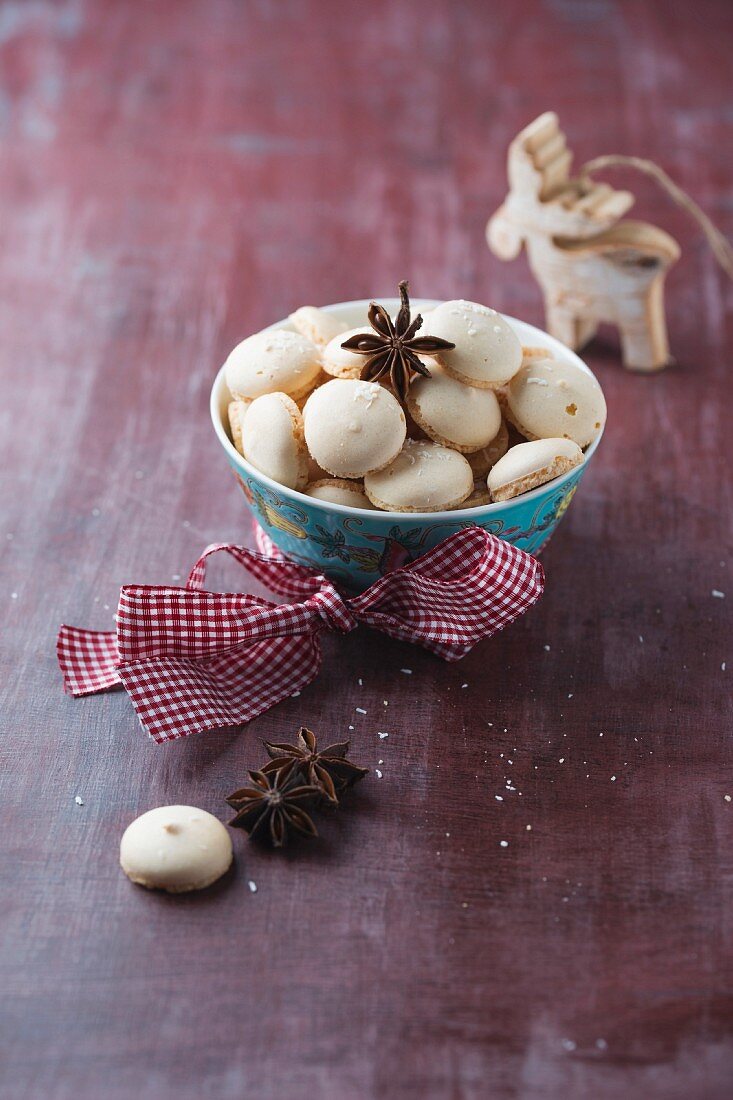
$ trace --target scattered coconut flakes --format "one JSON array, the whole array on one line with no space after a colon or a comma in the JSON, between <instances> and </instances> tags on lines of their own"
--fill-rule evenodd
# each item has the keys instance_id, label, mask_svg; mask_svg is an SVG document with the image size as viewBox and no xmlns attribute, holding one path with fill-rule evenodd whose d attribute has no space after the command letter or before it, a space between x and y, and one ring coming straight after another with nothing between
<instances>
[{"instance_id":1,"label":"scattered coconut flakes","mask_svg":"<svg viewBox=\"0 0 733 1100\"><path fill-rule=\"evenodd\" d=\"M572 1039L565 1038L560 1041L563 1049L570 1052L576 1050L576 1044Z\"/></svg>"},{"instance_id":2,"label":"scattered coconut flakes","mask_svg":"<svg viewBox=\"0 0 733 1100\"><path fill-rule=\"evenodd\" d=\"M384 740L384 739L388 738L389 734L388 732L378 732L378 736L380 740Z\"/></svg>"},{"instance_id":3,"label":"scattered coconut flakes","mask_svg":"<svg viewBox=\"0 0 733 1100\"><path fill-rule=\"evenodd\" d=\"M364 715L368 714L367 713L365 709L360 707L356 707L355 709L357 713Z\"/></svg>"},{"instance_id":4,"label":"scattered coconut flakes","mask_svg":"<svg viewBox=\"0 0 733 1100\"><path fill-rule=\"evenodd\" d=\"M501 848L507 848L509 843L509 842L505 840L501 840L499 843Z\"/></svg>"},{"instance_id":5,"label":"scattered coconut flakes","mask_svg":"<svg viewBox=\"0 0 733 1100\"><path fill-rule=\"evenodd\" d=\"M614 775L610 777L612 782L616 781L616 775Z\"/></svg>"},{"instance_id":6,"label":"scattered coconut flakes","mask_svg":"<svg viewBox=\"0 0 733 1100\"><path fill-rule=\"evenodd\" d=\"M543 647L546 652L549 652L551 648L549 644L545 644Z\"/></svg>"},{"instance_id":7,"label":"scattered coconut flakes","mask_svg":"<svg viewBox=\"0 0 733 1100\"><path fill-rule=\"evenodd\" d=\"M375 773L376 777L380 779L384 776L382 772L379 768L375 768Z\"/></svg>"},{"instance_id":8,"label":"scattered coconut flakes","mask_svg":"<svg viewBox=\"0 0 733 1100\"><path fill-rule=\"evenodd\" d=\"M469 687L468 683L463 683L461 686L462 689L465 689Z\"/></svg>"},{"instance_id":9,"label":"scattered coconut flakes","mask_svg":"<svg viewBox=\"0 0 733 1100\"><path fill-rule=\"evenodd\" d=\"M731 802L731 795L726 794L725 796L724 794L724 800L729 803Z\"/></svg>"},{"instance_id":10,"label":"scattered coconut flakes","mask_svg":"<svg viewBox=\"0 0 733 1100\"><path fill-rule=\"evenodd\" d=\"M717 589L713 589L711 592L712 597L721 599L725 598L725 593Z\"/></svg>"},{"instance_id":11,"label":"scattered coconut flakes","mask_svg":"<svg viewBox=\"0 0 733 1100\"><path fill-rule=\"evenodd\" d=\"M84 802L80 795L76 795L74 798L76 805L80 806L84 805Z\"/></svg>"},{"instance_id":12,"label":"scattered coconut flakes","mask_svg":"<svg viewBox=\"0 0 733 1100\"><path fill-rule=\"evenodd\" d=\"M248 880L247 884L249 889L251 893L256 893L258 888L256 883L252 880Z\"/></svg>"},{"instance_id":13,"label":"scattered coconut flakes","mask_svg":"<svg viewBox=\"0 0 733 1100\"><path fill-rule=\"evenodd\" d=\"M503 797L498 795L496 795L494 796L496 801L503 802Z\"/></svg>"},{"instance_id":14,"label":"scattered coconut flakes","mask_svg":"<svg viewBox=\"0 0 733 1100\"><path fill-rule=\"evenodd\" d=\"M369 408L381 391L381 387L377 383L365 381L360 381L354 391L353 401L364 400Z\"/></svg>"},{"instance_id":15,"label":"scattered coconut flakes","mask_svg":"<svg viewBox=\"0 0 733 1100\"><path fill-rule=\"evenodd\" d=\"M406 675L411 675L413 670L411 669L406 668L402 668L401 670L400 668L400 672Z\"/></svg>"}]
</instances>

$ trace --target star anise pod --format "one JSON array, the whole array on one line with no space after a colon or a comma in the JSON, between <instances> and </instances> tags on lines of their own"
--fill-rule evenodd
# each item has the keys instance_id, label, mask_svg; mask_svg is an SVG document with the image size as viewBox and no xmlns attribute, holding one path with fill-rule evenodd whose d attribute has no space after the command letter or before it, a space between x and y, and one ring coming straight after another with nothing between
<instances>
[{"instance_id":1,"label":"star anise pod","mask_svg":"<svg viewBox=\"0 0 733 1100\"><path fill-rule=\"evenodd\" d=\"M374 332L357 333L342 343L343 348L369 356L361 372L361 380L376 381L388 374L394 391L399 400L404 403L412 377L416 373L429 378L431 373L420 360L419 354L429 355L454 348L456 344L433 336L416 336L424 321L420 313L411 319L407 280L399 283L401 305L394 324L384 307L374 302L369 305L368 318Z\"/></svg>"},{"instance_id":2,"label":"star anise pod","mask_svg":"<svg viewBox=\"0 0 733 1100\"><path fill-rule=\"evenodd\" d=\"M334 804L338 804L338 793L362 779L368 773L368 769L359 766L346 759L350 742L337 743L318 751L316 738L313 732L302 726L299 731L297 744L263 742L271 759L261 770L267 775L284 772L288 775L299 774L304 783L318 788L323 797Z\"/></svg>"},{"instance_id":3,"label":"star anise pod","mask_svg":"<svg viewBox=\"0 0 733 1100\"><path fill-rule=\"evenodd\" d=\"M239 789L225 800L237 811L229 826L244 828L252 838L266 830L274 847L283 847L291 833L317 837L317 828L303 805L307 806L320 796L320 787L300 783L290 768L267 774L261 771L249 771L252 786Z\"/></svg>"}]
</instances>

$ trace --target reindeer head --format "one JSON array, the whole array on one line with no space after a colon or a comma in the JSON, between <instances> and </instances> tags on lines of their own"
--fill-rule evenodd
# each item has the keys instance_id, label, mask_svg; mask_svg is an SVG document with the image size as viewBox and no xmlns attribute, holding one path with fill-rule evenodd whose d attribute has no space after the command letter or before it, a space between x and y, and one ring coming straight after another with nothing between
<instances>
[{"instance_id":1,"label":"reindeer head","mask_svg":"<svg viewBox=\"0 0 733 1100\"><path fill-rule=\"evenodd\" d=\"M489 246L501 259L512 259L519 253L524 238L535 234L572 239L588 239L613 226L634 202L633 196L628 191L614 191L609 185L571 178L570 173L572 157L555 112L545 112L519 133L509 147L508 160L509 195L489 221L486 232Z\"/></svg>"}]
</instances>

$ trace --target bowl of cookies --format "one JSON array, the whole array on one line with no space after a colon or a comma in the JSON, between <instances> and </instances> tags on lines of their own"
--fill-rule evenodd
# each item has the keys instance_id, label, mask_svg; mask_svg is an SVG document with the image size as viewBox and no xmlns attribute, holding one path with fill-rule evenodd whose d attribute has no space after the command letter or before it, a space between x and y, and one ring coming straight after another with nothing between
<instances>
[{"instance_id":1,"label":"bowl of cookies","mask_svg":"<svg viewBox=\"0 0 733 1100\"><path fill-rule=\"evenodd\" d=\"M261 532L285 555L318 570L352 591L362 591L379 577L415 559L458 530L475 524L535 555L540 553L562 518L602 437L607 408L599 382L579 356L543 331L476 302L421 300L410 303L405 282L398 297L377 303L364 300L302 309L236 345L217 375L211 392L211 416L216 433Z\"/></svg>"}]
</instances>

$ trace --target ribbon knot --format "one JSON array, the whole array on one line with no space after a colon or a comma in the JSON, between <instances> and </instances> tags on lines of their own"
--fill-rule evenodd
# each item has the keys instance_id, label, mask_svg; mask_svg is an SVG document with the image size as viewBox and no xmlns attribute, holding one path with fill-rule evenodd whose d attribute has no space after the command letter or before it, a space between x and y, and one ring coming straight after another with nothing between
<instances>
[{"instance_id":1,"label":"ribbon knot","mask_svg":"<svg viewBox=\"0 0 733 1100\"><path fill-rule=\"evenodd\" d=\"M350 610L347 604L333 587L324 585L324 588L308 600L306 606L313 608L328 631L343 634L349 633L359 625L358 619Z\"/></svg>"},{"instance_id":2,"label":"ribbon knot","mask_svg":"<svg viewBox=\"0 0 733 1100\"><path fill-rule=\"evenodd\" d=\"M202 730L245 723L314 680L322 663L319 636L324 630L345 634L361 623L398 639L419 644L448 661L460 660L480 641L512 622L540 598L545 583L542 567L533 557L475 526L456 533L416 561L381 578L359 596L346 599L324 575L289 560L273 548L266 555L232 543L209 545L191 571L185 587L128 585L121 589L115 632L94 632L64 625L58 634L57 653L67 693L80 696L122 685L127 690L143 727L159 743ZM225 551L270 590L295 602L278 604L246 593L205 591L207 558Z\"/></svg>"}]
</instances>

